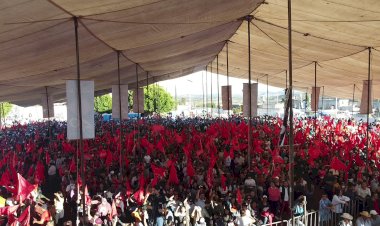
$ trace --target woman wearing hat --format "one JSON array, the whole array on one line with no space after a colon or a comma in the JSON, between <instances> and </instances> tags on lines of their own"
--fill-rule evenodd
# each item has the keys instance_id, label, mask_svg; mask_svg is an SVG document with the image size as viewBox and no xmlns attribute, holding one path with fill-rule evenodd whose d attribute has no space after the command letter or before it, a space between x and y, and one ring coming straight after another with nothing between
<instances>
[{"instance_id":1,"label":"woman wearing hat","mask_svg":"<svg viewBox=\"0 0 380 226\"><path fill-rule=\"evenodd\" d=\"M347 213L343 213L341 216L342 220L340 221L338 226L352 226L352 221L353 217L349 214Z\"/></svg>"},{"instance_id":2,"label":"woman wearing hat","mask_svg":"<svg viewBox=\"0 0 380 226\"><path fill-rule=\"evenodd\" d=\"M370 214L366 211L362 211L361 213L360 211L360 217L357 218L356 222L356 226L372 226L371 219L371 218Z\"/></svg>"}]
</instances>

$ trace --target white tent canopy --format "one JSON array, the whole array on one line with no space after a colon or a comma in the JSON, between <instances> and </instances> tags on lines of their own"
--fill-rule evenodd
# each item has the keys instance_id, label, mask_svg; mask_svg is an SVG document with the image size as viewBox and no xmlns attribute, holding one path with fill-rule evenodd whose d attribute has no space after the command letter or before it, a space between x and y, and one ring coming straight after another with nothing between
<instances>
[{"instance_id":1,"label":"white tent canopy","mask_svg":"<svg viewBox=\"0 0 380 226\"><path fill-rule=\"evenodd\" d=\"M287 0L266 0L263 5L262 0L194 0L190 1L180 0L42 0L5 0L0 2L0 100L13 102L20 105L40 104L41 96L47 89L56 101L65 99L65 80L76 79L76 58L75 53L74 16L79 19L79 42L82 79L95 80L95 89L99 94L110 90L110 86L117 83L117 51L121 51L121 82L132 87L136 86L136 65L140 85L145 85L148 77L148 83L174 78L204 69L213 60L213 71L217 71L215 56L219 54L219 73L227 75L226 60L226 41L229 40L229 76L248 78L247 21L243 21L246 15L253 15L251 30L252 73L254 79L263 79L267 74L270 86L285 87L288 62L287 49ZM354 84L361 88L362 80L367 80L368 70L368 47L372 47L372 65L371 69L374 88L373 93L374 98L380 98L379 78L380 34L380 0L293 0L293 49L294 85L296 89L305 90L314 86L314 61L318 61L317 72L317 86L324 87L325 95L351 98ZM356 96L360 98L361 93L358 88Z\"/></svg>"}]
</instances>

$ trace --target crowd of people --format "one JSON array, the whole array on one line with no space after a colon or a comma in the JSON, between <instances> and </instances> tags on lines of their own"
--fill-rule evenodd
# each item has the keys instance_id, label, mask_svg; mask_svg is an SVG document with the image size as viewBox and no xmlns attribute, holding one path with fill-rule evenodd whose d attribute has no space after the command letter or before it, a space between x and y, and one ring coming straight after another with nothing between
<instances>
[{"instance_id":1,"label":"crowd of people","mask_svg":"<svg viewBox=\"0 0 380 226\"><path fill-rule=\"evenodd\" d=\"M219 119L186 119L174 120L155 118L123 121L122 125L115 121L103 122L100 118L96 120L96 138L80 142L66 140L66 123L53 121L22 125L16 124L0 131L1 160L0 165L1 172L0 209L3 225L72 225L77 223L95 225L182 225L186 226L213 225L264 225L283 219L288 219L292 215L298 217L295 225L304 225L302 218L309 209L319 210L319 219L322 226L334 217L341 226L352 225L352 220L359 226L379 225L380 208L378 199L379 185L379 167L380 126L375 124L370 126L367 137L367 124L348 120L339 120L326 117L319 120L308 118L296 119L294 124L295 164L289 165L289 150L286 139L283 147L278 146L282 122L280 118L260 117L252 120L252 149L248 154L248 122L241 118ZM353 200L359 200L360 216L354 220L353 213L345 212L345 207ZM290 166L294 168L294 193L290 193L290 183L288 175ZM83 151L84 162L79 161ZM83 167L85 177L81 177Z\"/></svg>"}]
</instances>

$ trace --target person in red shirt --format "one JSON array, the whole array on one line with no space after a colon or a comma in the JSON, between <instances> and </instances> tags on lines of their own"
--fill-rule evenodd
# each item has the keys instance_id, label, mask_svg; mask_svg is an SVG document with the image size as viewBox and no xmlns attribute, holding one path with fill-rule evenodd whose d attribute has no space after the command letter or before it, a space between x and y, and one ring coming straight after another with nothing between
<instances>
[{"instance_id":1,"label":"person in red shirt","mask_svg":"<svg viewBox=\"0 0 380 226\"><path fill-rule=\"evenodd\" d=\"M281 197L281 193L279 188L275 186L274 182L273 181L270 183L270 187L268 189L268 196L270 208L272 213L277 214L279 209L279 205Z\"/></svg>"}]
</instances>

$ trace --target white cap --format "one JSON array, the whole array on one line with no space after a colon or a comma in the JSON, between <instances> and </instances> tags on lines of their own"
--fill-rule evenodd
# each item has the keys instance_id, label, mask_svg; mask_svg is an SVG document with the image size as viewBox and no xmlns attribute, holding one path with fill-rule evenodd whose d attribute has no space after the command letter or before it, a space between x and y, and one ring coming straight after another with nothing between
<instances>
[{"instance_id":1,"label":"white cap","mask_svg":"<svg viewBox=\"0 0 380 226\"><path fill-rule=\"evenodd\" d=\"M371 210L370 213L370 215L378 215L378 214L376 210Z\"/></svg>"}]
</instances>

